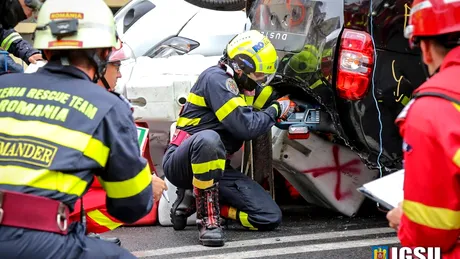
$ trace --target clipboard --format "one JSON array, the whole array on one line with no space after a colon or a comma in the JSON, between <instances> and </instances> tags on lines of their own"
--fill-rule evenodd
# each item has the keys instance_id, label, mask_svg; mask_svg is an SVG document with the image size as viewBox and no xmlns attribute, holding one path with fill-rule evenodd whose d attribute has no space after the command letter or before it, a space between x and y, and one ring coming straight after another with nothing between
<instances>
[{"instance_id":1,"label":"clipboard","mask_svg":"<svg viewBox=\"0 0 460 259\"><path fill-rule=\"evenodd\" d=\"M361 187L357 189L357 190L367 197L374 201L378 203L383 207L388 210L392 210L394 207L388 203L377 197L373 195L364 187Z\"/></svg>"},{"instance_id":2,"label":"clipboard","mask_svg":"<svg viewBox=\"0 0 460 259\"><path fill-rule=\"evenodd\" d=\"M400 170L365 184L357 189L361 193L368 198L378 203L383 207L390 210L397 206L398 203L403 201L404 197L404 169Z\"/></svg>"}]
</instances>

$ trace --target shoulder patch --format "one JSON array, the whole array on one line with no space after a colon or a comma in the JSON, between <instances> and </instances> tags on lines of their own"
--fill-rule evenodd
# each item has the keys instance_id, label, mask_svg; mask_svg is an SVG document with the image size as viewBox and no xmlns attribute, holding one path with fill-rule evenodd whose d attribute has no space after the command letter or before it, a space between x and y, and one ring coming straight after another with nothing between
<instances>
[{"instance_id":1,"label":"shoulder patch","mask_svg":"<svg viewBox=\"0 0 460 259\"><path fill-rule=\"evenodd\" d=\"M227 90L231 92L236 95L239 95L239 91L238 87L236 83L233 78L228 78L226 81L226 86Z\"/></svg>"}]
</instances>

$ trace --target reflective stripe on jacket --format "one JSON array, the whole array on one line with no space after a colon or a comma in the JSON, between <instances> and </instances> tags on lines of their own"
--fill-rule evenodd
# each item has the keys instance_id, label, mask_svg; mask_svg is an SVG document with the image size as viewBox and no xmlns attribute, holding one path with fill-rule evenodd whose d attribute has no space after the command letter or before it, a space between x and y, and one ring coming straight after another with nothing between
<instances>
[{"instance_id":1,"label":"reflective stripe on jacket","mask_svg":"<svg viewBox=\"0 0 460 259\"><path fill-rule=\"evenodd\" d=\"M21 59L28 65L30 64L29 59L32 55L40 53L40 51L33 48L31 44L27 41L23 39L21 35L13 29L9 29L7 30L0 27L0 47L6 51Z\"/></svg>"},{"instance_id":2,"label":"reflective stripe on jacket","mask_svg":"<svg viewBox=\"0 0 460 259\"><path fill-rule=\"evenodd\" d=\"M134 222L147 214L153 206L153 197L151 183L151 173L148 163L140 154L136 128L130 110L122 100L90 81L89 77L80 70L71 66L63 66L51 60L47 65L34 74L10 74L2 76L0 83L0 189L22 192L43 196L64 202L72 209L77 199L85 193L96 175L107 194L107 210L112 216L121 221L129 223Z\"/></svg>"}]
</instances>

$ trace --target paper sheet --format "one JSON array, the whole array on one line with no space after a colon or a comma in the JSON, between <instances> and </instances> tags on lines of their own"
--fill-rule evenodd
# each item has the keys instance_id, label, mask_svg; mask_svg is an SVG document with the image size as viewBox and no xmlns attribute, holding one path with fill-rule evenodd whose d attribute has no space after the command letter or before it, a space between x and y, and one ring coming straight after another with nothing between
<instances>
[{"instance_id":1,"label":"paper sheet","mask_svg":"<svg viewBox=\"0 0 460 259\"><path fill-rule=\"evenodd\" d=\"M363 187L374 196L384 201L393 207L397 207L399 202L403 201L404 195L403 187L404 181L404 170L400 170L391 174L368 183L364 184Z\"/></svg>"},{"instance_id":2,"label":"paper sheet","mask_svg":"<svg viewBox=\"0 0 460 259\"><path fill-rule=\"evenodd\" d=\"M39 68L44 66L46 63L46 61L44 61L38 60L40 61L36 61L38 62L34 64L30 64L24 72L27 73L35 73Z\"/></svg>"}]
</instances>

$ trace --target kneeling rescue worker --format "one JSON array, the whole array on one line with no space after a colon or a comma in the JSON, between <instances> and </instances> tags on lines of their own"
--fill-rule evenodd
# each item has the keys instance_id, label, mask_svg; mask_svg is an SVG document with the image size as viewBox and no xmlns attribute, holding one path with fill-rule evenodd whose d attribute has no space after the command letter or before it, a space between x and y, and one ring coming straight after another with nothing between
<instances>
[{"instance_id":1,"label":"kneeling rescue worker","mask_svg":"<svg viewBox=\"0 0 460 259\"><path fill-rule=\"evenodd\" d=\"M240 149L244 141L253 139L269 131L278 119L285 119L294 109L295 105L287 96L277 100L265 110L256 112L250 107L240 95L244 90L253 91L258 84L267 85L272 79L277 68L278 59L276 50L268 38L254 30L239 34L230 41L219 64L209 68L202 73L191 90L186 103L181 111L177 124L177 128L163 159L163 168L166 176L171 183L178 187L177 198L172 207L171 216L174 229L178 230L185 228L187 218L196 211L200 244L207 246L224 246L224 238L219 216L238 221L245 227L252 230L272 230L280 224L282 216L280 209L270 196L259 184L231 167L226 158ZM195 200L189 190L193 188Z\"/></svg>"},{"instance_id":2,"label":"kneeling rescue worker","mask_svg":"<svg viewBox=\"0 0 460 259\"><path fill-rule=\"evenodd\" d=\"M86 192L96 176L107 194L106 201L108 214L123 222L132 223L146 215L153 208L152 176L147 162L140 154L136 130L131 111L121 99L95 83L103 76L112 47L117 46L113 14L103 0L47 0L39 11L35 34L34 47L43 51L48 63L33 74L5 74L0 82L0 254L2 259L17 258L137 258L114 243L85 236L85 227L80 223L68 224L69 211L73 211L75 202Z\"/></svg>"}]
</instances>

